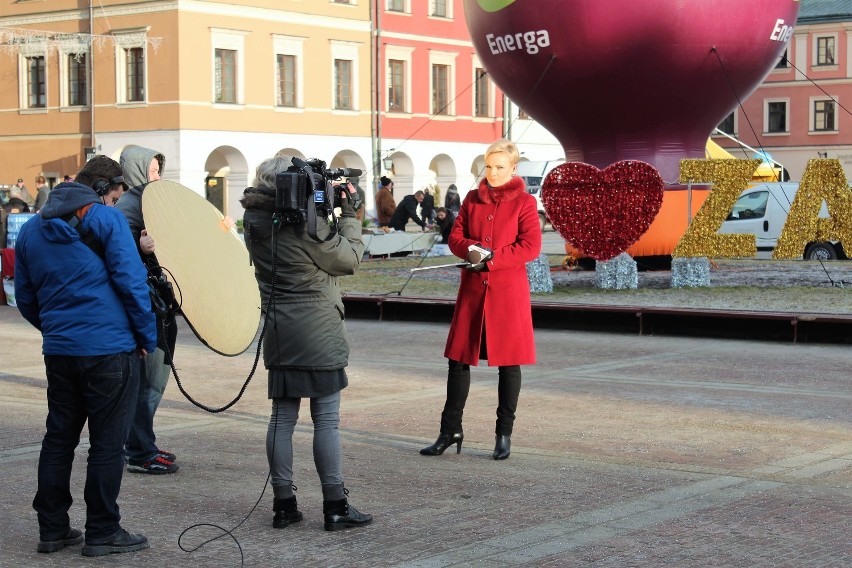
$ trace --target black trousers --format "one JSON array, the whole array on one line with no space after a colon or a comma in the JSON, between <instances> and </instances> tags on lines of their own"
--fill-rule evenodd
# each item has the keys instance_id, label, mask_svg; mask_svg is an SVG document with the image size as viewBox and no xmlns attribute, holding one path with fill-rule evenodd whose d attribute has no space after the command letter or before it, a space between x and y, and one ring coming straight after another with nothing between
<instances>
[{"instance_id":1,"label":"black trousers","mask_svg":"<svg viewBox=\"0 0 852 568\"><path fill-rule=\"evenodd\" d=\"M470 366L453 360L448 360L447 396L441 419L441 433L448 434L462 433L462 419L464 409L470 388ZM495 435L508 435L512 434L521 385L521 373L520 366L498 366L498 402Z\"/></svg>"}]
</instances>

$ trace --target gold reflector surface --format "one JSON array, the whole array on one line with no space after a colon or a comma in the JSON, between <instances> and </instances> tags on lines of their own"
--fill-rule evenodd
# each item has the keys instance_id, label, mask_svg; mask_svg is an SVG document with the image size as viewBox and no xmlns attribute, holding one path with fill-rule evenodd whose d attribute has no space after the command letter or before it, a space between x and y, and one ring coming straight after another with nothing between
<instances>
[{"instance_id":1,"label":"gold reflector surface","mask_svg":"<svg viewBox=\"0 0 852 568\"><path fill-rule=\"evenodd\" d=\"M227 356L239 355L249 347L257 334L260 318L260 295L246 247L234 228L228 227L223 216L212 204L192 190L175 182L160 180L147 185L142 195L142 209L147 231L154 238L156 258L174 284L175 294L181 306L181 312L197 337L212 350Z\"/></svg>"}]
</instances>

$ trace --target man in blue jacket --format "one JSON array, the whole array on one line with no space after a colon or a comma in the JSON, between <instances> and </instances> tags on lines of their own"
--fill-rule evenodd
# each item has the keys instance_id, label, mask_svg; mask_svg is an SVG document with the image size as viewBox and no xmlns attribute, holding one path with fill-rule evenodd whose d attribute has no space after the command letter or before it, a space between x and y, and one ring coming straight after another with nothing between
<instances>
[{"instance_id":1,"label":"man in blue jacket","mask_svg":"<svg viewBox=\"0 0 852 568\"><path fill-rule=\"evenodd\" d=\"M112 207L125 189L120 164L104 156L96 156L77 175L76 182L63 182L55 187L41 211L22 226L16 245L15 288L19 312L43 334L43 352L46 366L48 413L38 468L38 489L32 505L37 513L40 533L39 552L54 552L83 541L81 530L71 527L68 512L72 503L70 480L74 455L84 424L88 423L90 445L84 494L87 510L83 556L95 556L140 550L148 547L146 536L128 533L121 526L117 502L124 466L124 449L136 403L142 358L156 347L156 327L146 280L147 273L136 252L136 246L124 216Z\"/></svg>"}]
</instances>

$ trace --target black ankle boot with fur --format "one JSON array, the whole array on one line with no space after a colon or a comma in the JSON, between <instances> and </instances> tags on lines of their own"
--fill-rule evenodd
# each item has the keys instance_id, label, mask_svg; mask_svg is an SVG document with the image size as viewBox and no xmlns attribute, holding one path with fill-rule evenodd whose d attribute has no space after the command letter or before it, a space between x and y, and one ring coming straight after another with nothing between
<instances>
[{"instance_id":1,"label":"black ankle boot with fur","mask_svg":"<svg viewBox=\"0 0 852 568\"><path fill-rule=\"evenodd\" d=\"M273 528L285 528L291 524L299 522L303 519L303 515L297 508L296 496L283 499L274 499L273 504L273 510L275 513L273 520Z\"/></svg>"}]
</instances>

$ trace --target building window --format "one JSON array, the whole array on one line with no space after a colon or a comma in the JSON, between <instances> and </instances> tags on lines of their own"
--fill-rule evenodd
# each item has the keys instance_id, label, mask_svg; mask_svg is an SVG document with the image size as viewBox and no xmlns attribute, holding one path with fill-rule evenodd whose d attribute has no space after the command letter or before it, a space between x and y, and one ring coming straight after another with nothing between
<instances>
[{"instance_id":1,"label":"building window","mask_svg":"<svg viewBox=\"0 0 852 568\"><path fill-rule=\"evenodd\" d=\"M766 107L767 119L766 117L767 131L769 133L787 133L787 102L775 101L773 102L767 102Z\"/></svg>"},{"instance_id":2,"label":"building window","mask_svg":"<svg viewBox=\"0 0 852 568\"><path fill-rule=\"evenodd\" d=\"M813 123L813 130L817 132L822 131L836 131L835 118L836 114L835 109L835 102L831 100L818 100L814 101L813 114L814 118Z\"/></svg>"},{"instance_id":3,"label":"building window","mask_svg":"<svg viewBox=\"0 0 852 568\"><path fill-rule=\"evenodd\" d=\"M485 117L490 116L490 83L487 74L483 68L475 68L475 83L474 87L475 93L474 116L481 117Z\"/></svg>"},{"instance_id":4,"label":"building window","mask_svg":"<svg viewBox=\"0 0 852 568\"><path fill-rule=\"evenodd\" d=\"M733 135L735 134L735 120L736 112L731 112L717 127L718 130L726 134Z\"/></svg>"},{"instance_id":5,"label":"building window","mask_svg":"<svg viewBox=\"0 0 852 568\"><path fill-rule=\"evenodd\" d=\"M87 58L86 54L66 54L67 70L68 106L85 106L87 103Z\"/></svg>"},{"instance_id":6,"label":"building window","mask_svg":"<svg viewBox=\"0 0 852 568\"><path fill-rule=\"evenodd\" d=\"M276 56L277 62L276 68L277 88L277 106L288 107L297 107L296 86L296 57L292 55L279 54Z\"/></svg>"},{"instance_id":7,"label":"building window","mask_svg":"<svg viewBox=\"0 0 852 568\"><path fill-rule=\"evenodd\" d=\"M45 60L45 56L33 56L26 58L27 90L27 95L26 99L28 108L46 108L46 87Z\"/></svg>"},{"instance_id":8,"label":"building window","mask_svg":"<svg viewBox=\"0 0 852 568\"><path fill-rule=\"evenodd\" d=\"M236 50L221 49L215 49L215 72L214 76L215 92L215 97L214 102L219 103L229 103L233 104L237 102L236 91L237 54Z\"/></svg>"},{"instance_id":9,"label":"building window","mask_svg":"<svg viewBox=\"0 0 852 568\"><path fill-rule=\"evenodd\" d=\"M817 53L816 66L835 65L835 39L832 35L831 37L820 37L816 38L817 46Z\"/></svg>"},{"instance_id":10,"label":"building window","mask_svg":"<svg viewBox=\"0 0 852 568\"><path fill-rule=\"evenodd\" d=\"M237 30L217 28L210 28L211 33L212 83L211 96L213 104L231 105L244 104L244 66L245 37L249 32Z\"/></svg>"},{"instance_id":11,"label":"building window","mask_svg":"<svg viewBox=\"0 0 852 568\"><path fill-rule=\"evenodd\" d=\"M432 66L432 115L447 115L449 103L449 65L436 64Z\"/></svg>"},{"instance_id":12,"label":"building window","mask_svg":"<svg viewBox=\"0 0 852 568\"><path fill-rule=\"evenodd\" d=\"M394 12L405 12L405 0L387 0L387 11Z\"/></svg>"},{"instance_id":13,"label":"building window","mask_svg":"<svg viewBox=\"0 0 852 568\"><path fill-rule=\"evenodd\" d=\"M116 76L116 100L119 104L124 103L138 103L147 101L147 63L146 42L147 28L131 28L112 31L115 48Z\"/></svg>"},{"instance_id":14,"label":"building window","mask_svg":"<svg viewBox=\"0 0 852 568\"><path fill-rule=\"evenodd\" d=\"M334 59L334 75L335 93L334 108L340 110L353 110L352 99L352 61L343 59Z\"/></svg>"},{"instance_id":15,"label":"building window","mask_svg":"<svg viewBox=\"0 0 852 568\"><path fill-rule=\"evenodd\" d=\"M446 18L449 16L448 11L447 0L432 0L432 5L431 16L436 17Z\"/></svg>"},{"instance_id":16,"label":"building window","mask_svg":"<svg viewBox=\"0 0 852 568\"><path fill-rule=\"evenodd\" d=\"M141 102L145 100L145 94L144 90L145 80L145 64L144 49L141 47L125 48L126 73L125 78L126 91L125 96L125 102Z\"/></svg>"},{"instance_id":17,"label":"building window","mask_svg":"<svg viewBox=\"0 0 852 568\"><path fill-rule=\"evenodd\" d=\"M775 67L777 69L786 69L790 67L790 64L788 58L789 49L785 49L784 53L783 53Z\"/></svg>"},{"instance_id":18,"label":"building window","mask_svg":"<svg viewBox=\"0 0 852 568\"><path fill-rule=\"evenodd\" d=\"M405 61L397 60L390 60L388 67L389 81L388 104L388 110L391 112L406 112L405 103L406 98L405 85L406 72Z\"/></svg>"}]
</instances>

